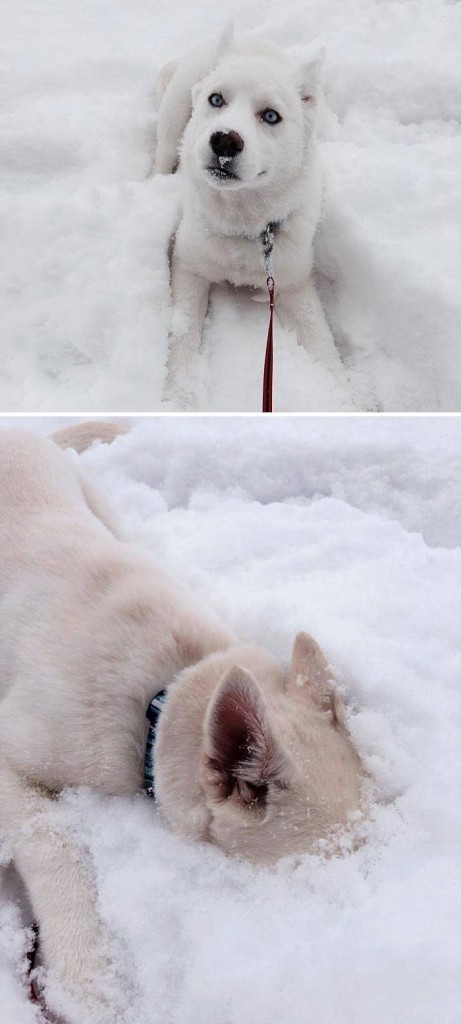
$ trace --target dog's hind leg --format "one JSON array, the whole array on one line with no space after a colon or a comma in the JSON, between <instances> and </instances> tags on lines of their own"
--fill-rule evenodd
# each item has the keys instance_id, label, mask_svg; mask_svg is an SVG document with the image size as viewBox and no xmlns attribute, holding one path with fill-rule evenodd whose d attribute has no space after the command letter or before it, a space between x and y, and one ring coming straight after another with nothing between
<instances>
[{"instance_id":1,"label":"dog's hind leg","mask_svg":"<svg viewBox=\"0 0 461 1024\"><path fill-rule=\"evenodd\" d=\"M64 988L74 999L82 1002L93 1012L97 1021L110 1021L109 1009L101 982L107 966L103 929L97 914L94 889L84 854L73 842L56 828L51 815L53 801L43 791L31 786L18 774L3 766L0 772L0 819L10 839L15 864L26 885L35 918L40 927L40 939L46 965L56 971Z\"/></svg>"}]
</instances>

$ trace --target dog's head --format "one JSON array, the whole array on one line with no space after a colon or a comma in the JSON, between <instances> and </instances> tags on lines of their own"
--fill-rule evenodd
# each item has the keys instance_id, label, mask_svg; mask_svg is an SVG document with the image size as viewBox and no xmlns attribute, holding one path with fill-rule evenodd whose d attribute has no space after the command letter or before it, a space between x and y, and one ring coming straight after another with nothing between
<instances>
[{"instance_id":1,"label":"dog's head","mask_svg":"<svg viewBox=\"0 0 461 1024\"><path fill-rule=\"evenodd\" d=\"M302 633L295 640L291 668L287 676L260 648L235 648L236 664L231 664L235 652L226 652L227 667L221 654L212 657L205 666L188 674L187 687L183 689L185 702L176 699L166 734L159 733L161 759L170 761L166 770L160 771L160 801L174 825L187 834L207 838L226 851L258 861L270 862L286 855L308 851L317 840L329 838L347 824L352 813L359 812L364 771L344 724L343 705L322 652L309 635ZM209 694L204 706L202 689ZM199 737L192 738L192 723ZM191 719L190 702L194 708Z\"/></svg>"},{"instance_id":2,"label":"dog's head","mask_svg":"<svg viewBox=\"0 0 461 1024\"><path fill-rule=\"evenodd\" d=\"M184 136L183 153L211 188L221 190L256 189L295 180L300 172L315 125L316 100L321 56L317 56L303 66L275 47L244 41L238 45L230 40L221 59L214 70L193 88L193 112Z\"/></svg>"}]
</instances>

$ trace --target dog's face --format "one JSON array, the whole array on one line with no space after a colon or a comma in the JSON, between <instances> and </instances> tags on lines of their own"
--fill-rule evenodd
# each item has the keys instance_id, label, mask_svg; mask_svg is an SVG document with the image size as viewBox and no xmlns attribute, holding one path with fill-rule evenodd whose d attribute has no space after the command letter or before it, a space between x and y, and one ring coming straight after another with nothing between
<instances>
[{"instance_id":1,"label":"dog's face","mask_svg":"<svg viewBox=\"0 0 461 1024\"><path fill-rule=\"evenodd\" d=\"M221 190L257 189L268 185L294 179L300 171L314 125L315 93L318 61L302 69L286 60L272 61L266 56L229 54L214 71L193 89L193 113L184 136L183 151L211 188Z\"/></svg>"},{"instance_id":2,"label":"dog's face","mask_svg":"<svg viewBox=\"0 0 461 1024\"><path fill-rule=\"evenodd\" d=\"M291 670L287 679L262 688L252 672L236 666L229 671L217 688L208 708L204 729L204 750L201 767L201 780L211 817L208 828L211 839L229 853L236 853L257 861L271 861L290 854L306 852L317 839L327 838L347 823L348 817L359 810L364 771L343 723L343 707L322 653L316 643L306 634L300 634L295 642Z\"/></svg>"},{"instance_id":3,"label":"dog's face","mask_svg":"<svg viewBox=\"0 0 461 1024\"><path fill-rule=\"evenodd\" d=\"M320 839L328 839L360 809L364 770L343 722L343 707L321 649L310 636L301 632L295 640L291 668L287 676L275 660L258 647L234 646L186 670L173 686L160 719L155 751L157 800L174 828L190 837L210 840L227 852L261 862L270 862L284 856L306 852Z\"/></svg>"}]
</instances>

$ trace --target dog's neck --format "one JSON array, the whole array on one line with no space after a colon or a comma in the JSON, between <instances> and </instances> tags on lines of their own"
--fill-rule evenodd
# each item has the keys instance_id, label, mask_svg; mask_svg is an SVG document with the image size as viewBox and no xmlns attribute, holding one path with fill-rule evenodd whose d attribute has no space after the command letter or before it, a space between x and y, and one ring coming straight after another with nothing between
<instances>
[{"instance_id":1,"label":"dog's neck","mask_svg":"<svg viewBox=\"0 0 461 1024\"><path fill-rule=\"evenodd\" d=\"M306 163L302 170L287 187L282 200L278 188L267 186L263 189L217 190L211 187L195 167L188 168L184 176L186 202L191 204L195 210L195 215L206 229L221 236L246 238L258 240L270 222L289 231L290 221L296 217L309 199L310 191L309 183L312 176L317 170L313 156ZM193 187L188 186L188 174L191 174Z\"/></svg>"}]
</instances>

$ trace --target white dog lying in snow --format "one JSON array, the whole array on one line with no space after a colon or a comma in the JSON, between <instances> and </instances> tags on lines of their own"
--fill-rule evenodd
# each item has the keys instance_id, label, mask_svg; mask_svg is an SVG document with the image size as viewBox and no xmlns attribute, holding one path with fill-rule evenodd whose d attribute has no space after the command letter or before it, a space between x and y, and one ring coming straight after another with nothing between
<instances>
[{"instance_id":1,"label":"white dog lying in snow","mask_svg":"<svg viewBox=\"0 0 461 1024\"><path fill-rule=\"evenodd\" d=\"M180 158L183 211L175 239L172 261L172 294L175 311L170 346L169 373L166 394L179 400L184 407L195 404L191 383L194 359L200 346L211 283L228 282L236 286L250 286L261 299L268 299L262 235L270 225L274 244L273 257L277 311L313 357L343 379L344 371L313 283L313 240L321 212L322 179L315 142L320 56L302 66L282 49L248 36L235 40L228 31L215 46L202 47L176 63L169 63L160 74L158 84L160 101L155 171L163 173L173 172Z\"/></svg>"},{"instance_id":2,"label":"white dog lying in snow","mask_svg":"<svg viewBox=\"0 0 461 1024\"><path fill-rule=\"evenodd\" d=\"M45 963L56 970L68 992L91 1008L97 1021L115 1021L113 1006L103 998L104 941L90 875L82 852L60 833L50 814L54 796L65 786L89 785L107 794L134 794L143 788L143 763L148 725L145 710L161 688L169 688L155 743L155 791L158 804L171 826L182 834L258 861L272 861L287 854L309 850L318 838L332 836L360 806L363 769L343 723L342 704L320 648L305 633L297 636L288 673L261 648L239 644L185 588L112 533L102 502L80 473L76 459L60 451L57 444L27 432L1 430L0 435L0 704L0 828L9 835L14 861L26 885L39 926ZM54 437L59 444L81 450L97 436L112 440L110 425L72 427Z\"/></svg>"}]
</instances>

